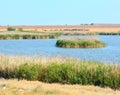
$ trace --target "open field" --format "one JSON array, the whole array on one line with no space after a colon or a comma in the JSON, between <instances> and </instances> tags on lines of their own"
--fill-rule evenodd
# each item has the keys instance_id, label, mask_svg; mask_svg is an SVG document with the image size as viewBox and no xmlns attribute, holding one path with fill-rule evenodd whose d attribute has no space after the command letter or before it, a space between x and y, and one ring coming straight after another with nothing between
<instances>
[{"instance_id":1,"label":"open field","mask_svg":"<svg viewBox=\"0 0 120 95\"><path fill-rule=\"evenodd\" d=\"M57 33L65 35L120 35L120 24L83 24L81 25L54 25L38 26L0 26L0 33L2 33L6 34L10 32L12 32L12 34L16 34L13 32L20 33L20 32L27 33L35 33L31 35L37 34L40 33L44 34L43 33L45 34L43 35L53 33ZM38 38L40 37L35 37ZM46 38L45 36L44 38Z\"/></svg>"},{"instance_id":2,"label":"open field","mask_svg":"<svg viewBox=\"0 0 120 95\"><path fill-rule=\"evenodd\" d=\"M14 80L8 80L0 79L0 95L120 95L120 91L115 91L109 88L102 88L95 86L97 87L93 86L91 86L87 85L89 86L74 85L70 85L54 84L49 84L36 81L28 81L24 80L20 81Z\"/></svg>"},{"instance_id":3,"label":"open field","mask_svg":"<svg viewBox=\"0 0 120 95\"><path fill-rule=\"evenodd\" d=\"M81 25L51 25L41 26L43 25L37 26L0 26L0 31L7 31L7 28L10 27L15 28L16 31L22 30L25 31L39 31L43 32L50 31L76 31L87 32L91 32L89 33L94 32L119 32L120 30L120 24L83 24Z\"/></svg>"}]
</instances>

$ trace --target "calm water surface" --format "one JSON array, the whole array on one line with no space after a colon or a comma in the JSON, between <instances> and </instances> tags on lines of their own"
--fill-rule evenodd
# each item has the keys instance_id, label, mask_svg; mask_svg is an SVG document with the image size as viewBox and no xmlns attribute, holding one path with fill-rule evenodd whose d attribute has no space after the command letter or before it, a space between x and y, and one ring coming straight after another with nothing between
<instances>
[{"instance_id":1,"label":"calm water surface","mask_svg":"<svg viewBox=\"0 0 120 95\"><path fill-rule=\"evenodd\" d=\"M63 48L59 48L55 46L57 40L55 39L48 39L32 40L0 40L0 54L11 55L28 55L32 56L36 55L47 56L55 56L57 55L66 57L70 57L79 59L83 59L99 61L103 62L114 63L120 63L120 36L61 36L61 38L72 37L95 37L99 38L107 44L107 47L103 48L91 49L83 49L79 48L75 49L73 48L67 49Z\"/></svg>"}]
</instances>

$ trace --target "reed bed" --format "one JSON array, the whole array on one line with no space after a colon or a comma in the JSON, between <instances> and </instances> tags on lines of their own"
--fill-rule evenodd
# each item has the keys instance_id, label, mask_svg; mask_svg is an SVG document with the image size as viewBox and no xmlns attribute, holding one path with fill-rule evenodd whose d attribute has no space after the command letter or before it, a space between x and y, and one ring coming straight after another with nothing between
<instances>
[{"instance_id":1,"label":"reed bed","mask_svg":"<svg viewBox=\"0 0 120 95\"><path fill-rule=\"evenodd\" d=\"M120 35L120 32L99 32L101 33L97 33L100 35Z\"/></svg>"},{"instance_id":2,"label":"reed bed","mask_svg":"<svg viewBox=\"0 0 120 95\"><path fill-rule=\"evenodd\" d=\"M24 32L26 33L22 32L15 32L7 33L9 32L5 33L0 33L0 40L9 39L50 39L59 37L61 34L59 33L48 33L50 34L46 33L47 34L43 33L45 34L41 33L30 33Z\"/></svg>"},{"instance_id":3,"label":"reed bed","mask_svg":"<svg viewBox=\"0 0 120 95\"><path fill-rule=\"evenodd\" d=\"M64 38L66 39L61 39L57 40L56 45L57 47L68 48L97 48L104 47L107 45L98 39L94 38Z\"/></svg>"},{"instance_id":4,"label":"reed bed","mask_svg":"<svg viewBox=\"0 0 120 95\"><path fill-rule=\"evenodd\" d=\"M1 55L0 58L0 76L1 78L10 79L16 79L20 80L24 79L31 80L38 80L43 82L52 83L72 84L89 85L93 85L103 87L109 87L113 89L120 89L120 66L117 64L106 64L92 61L80 60L70 59L59 57L50 57L52 58L36 56L37 57L16 56L5 56Z\"/></svg>"},{"instance_id":5,"label":"reed bed","mask_svg":"<svg viewBox=\"0 0 120 95\"><path fill-rule=\"evenodd\" d=\"M98 35L98 33L96 32L92 32L86 31L88 32L84 31L71 31L73 32L69 31L63 31L62 34L67 36L68 35Z\"/></svg>"},{"instance_id":6,"label":"reed bed","mask_svg":"<svg viewBox=\"0 0 120 95\"><path fill-rule=\"evenodd\" d=\"M67 36L72 35L84 35L82 36L86 35L90 36L88 35L109 35L107 36L112 35L120 35L120 31L116 31L110 32L111 31L106 32L102 31L104 32L98 32L92 31L94 32L90 31L56 31L56 33L61 33L63 35L67 35L65 36L69 35ZM52 30L51 34L53 32ZM47 32L49 33L48 30Z\"/></svg>"},{"instance_id":7,"label":"reed bed","mask_svg":"<svg viewBox=\"0 0 120 95\"><path fill-rule=\"evenodd\" d=\"M111 32L107 31L109 32L98 32L92 31L94 32L90 31L49 31L43 32L45 31L41 32L34 31L30 32L25 32L28 33L42 33L46 34L47 32L47 34L52 33L57 33L63 35L67 35L65 36L69 35L67 36L72 35L82 35L82 36L86 35L90 36L88 35L120 35L120 31L115 31Z\"/></svg>"}]
</instances>

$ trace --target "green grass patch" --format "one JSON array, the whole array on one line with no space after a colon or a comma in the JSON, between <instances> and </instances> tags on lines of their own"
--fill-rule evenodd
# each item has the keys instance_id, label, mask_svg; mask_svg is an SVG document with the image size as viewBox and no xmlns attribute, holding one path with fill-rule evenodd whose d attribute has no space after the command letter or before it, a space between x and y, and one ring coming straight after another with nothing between
<instances>
[{"instance_id":1,"label":"green grass patch","mask_svg":"<svg viewBox=\"0 0 120 95\"><path fill-rule=\"evenodd\" d=\"M57 40L56 45L57 47L68 48L97 48L104 47L107 45L98 39L88 38L70 38L72 39L68 38L66 39L61 39Z\"/></svg>"}]
</instances>

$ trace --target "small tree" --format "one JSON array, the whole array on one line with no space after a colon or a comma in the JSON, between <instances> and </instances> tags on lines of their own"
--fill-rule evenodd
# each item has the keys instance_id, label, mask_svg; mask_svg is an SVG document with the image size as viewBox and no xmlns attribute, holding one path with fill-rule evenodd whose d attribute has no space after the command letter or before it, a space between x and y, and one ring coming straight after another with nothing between
<instances>
[{"instance_id":1,"label":"small tree","mask_svg":"<svg viewBox=\"0 0 120 95\"><path fill-rule=\"evenodd\" d=\"M10 31L15 31L16 29L12 27L8 27L7 30Z\"/></svg>"}]
</instances>

